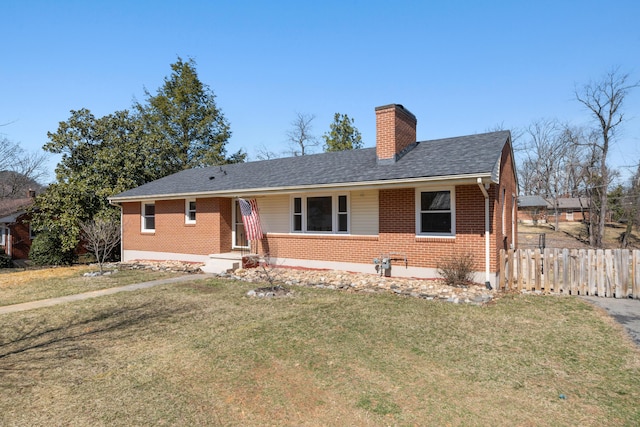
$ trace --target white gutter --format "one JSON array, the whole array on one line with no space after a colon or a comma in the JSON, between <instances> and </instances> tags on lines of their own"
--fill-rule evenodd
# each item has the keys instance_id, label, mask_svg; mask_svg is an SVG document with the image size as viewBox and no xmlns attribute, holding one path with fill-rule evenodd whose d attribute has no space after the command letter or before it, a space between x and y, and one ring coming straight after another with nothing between
<instances>
[{"instance_id":1,"label":"white gutter","mask_svg":"<svg viewBox=\"0 0 640 427\"><path fill-rule=\"evenodd\" d=\"M487 191L489 187L490 183L483 184L482 178L478 177L477 179L477 183L484 196L485 200L485 286L489 289L491 289L490 278L491 278L490 269L490 210L489 195Z\"/></svg>"}]
</instances>

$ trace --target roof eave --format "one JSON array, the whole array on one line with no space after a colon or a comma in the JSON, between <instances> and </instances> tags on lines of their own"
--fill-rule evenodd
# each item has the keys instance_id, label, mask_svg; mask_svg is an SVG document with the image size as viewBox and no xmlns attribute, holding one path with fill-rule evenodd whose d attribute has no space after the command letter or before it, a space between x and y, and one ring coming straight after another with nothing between
<instances>
[{"instance_id":1,"label":"roof eave","mask_svg":"<svg viewBox=\"0 0 640 427\"><path fill-rule=\"evenodd\" d=\"M408 178L389 180L321 184L300 186L290 186L255 188L235 189L218 191L192 192L165 194L155 194L140 196L110 197L109 202L113 204L149 200L165 200L204 197L230 197L287 194L306 192L318 192L331 190L364 189L381 189L405 187L409 186L446 184L451 185L477 184L477 178L481 179L483 183L495 183L491 172L470 174L426 177Z\"/></svg>"}]
</instances>

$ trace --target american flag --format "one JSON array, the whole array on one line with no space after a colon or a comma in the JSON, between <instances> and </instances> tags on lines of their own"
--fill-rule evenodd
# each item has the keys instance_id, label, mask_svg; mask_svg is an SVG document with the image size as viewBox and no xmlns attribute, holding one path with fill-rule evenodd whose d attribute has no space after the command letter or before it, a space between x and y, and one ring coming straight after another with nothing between
<instances>
[{"instance_id":1,"label":"american flag","mask_svg":"<svg viewBox=\"0 0 640 427\"><path fill-rule=\"evenodd\" d=\"M258 208L256 200L254 199L247 200L240 198L239 203L243 222L247 238L247 240L259 240L263 238L263 234L259 216Z\"/></svg>"}]
</instances>

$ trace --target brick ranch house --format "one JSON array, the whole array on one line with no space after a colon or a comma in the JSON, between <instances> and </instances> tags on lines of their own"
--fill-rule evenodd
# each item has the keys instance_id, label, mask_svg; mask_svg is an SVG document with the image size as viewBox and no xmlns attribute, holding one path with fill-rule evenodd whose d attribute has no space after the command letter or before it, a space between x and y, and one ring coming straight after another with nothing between
<instances>
[{"instance_id":1,"label":"brick ranch house","mask_svg":"<svg viewBox=\"0 0 640 427\"><path fill-rule=\"evenodd\" d=\"M361 149L185 170L111 197L109 201L122 207L122 259L175 260L206 262L205 271L215 271L231 267L230 261L238 262L242 250L268 255L278 265L377 273L374 258L391 258L391 269L382 269L384 273L399 276L429 278L437 277L437 264L457 254L472 254L478 282L497 283L499 249L515 247L517 232L517 181L510 132L504 131L427 141L416 141L416 117L400 104L376 107L376 147ZM264 236L250 245L246 239L237 198L256 199Z\"/></svg>"},{"instance_id":2,"label":"brick ranch house","mask_svg":"<svg viewBox=\"0 0 640 427\"><path fill-rule=\"evenodd\" d=\"M30 227L30 216L25 210L34 203L35 192L29 191L28 197L16 199L8 199L0 200L0 246L11 259L16 260L21 260L28 259L33 237Z\"/></svg>"}]
</instances>

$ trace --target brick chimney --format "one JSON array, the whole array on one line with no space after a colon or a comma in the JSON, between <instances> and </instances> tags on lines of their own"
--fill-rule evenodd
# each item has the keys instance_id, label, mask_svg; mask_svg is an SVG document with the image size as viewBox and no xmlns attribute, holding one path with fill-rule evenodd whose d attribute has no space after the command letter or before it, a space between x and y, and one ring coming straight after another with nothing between
<instances>
[{"instance_id":1,"label":"brick chimney","mask_svg":"<svg viewBox=\"0 0 640 427\"><path fill-rule=\"evenodd\" d=\"M417 120L415 116L400 104L391 104L375 108L376 116L376 151L377 159L379 164L390 164L394 163L416 145L416 130Z\"/></svg>"}]
</instances>

